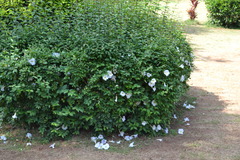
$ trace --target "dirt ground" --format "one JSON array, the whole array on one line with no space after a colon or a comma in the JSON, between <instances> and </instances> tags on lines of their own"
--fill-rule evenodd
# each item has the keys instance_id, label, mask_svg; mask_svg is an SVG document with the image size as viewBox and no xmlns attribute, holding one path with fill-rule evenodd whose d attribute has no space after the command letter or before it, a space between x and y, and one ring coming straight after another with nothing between
<instances>
[{"instance_id":1,"label":"dirt ground","mask_svg":"<svg viewBox=\"0 0 240 160\"><path fill-rule=\"evenodd\" d=\"M197 97L197 103L196 108L185 113L190 119L190 126L181 125L177 126L185 129L184 135L180 135L163 137L163 142L156 141L155 138L150 139L144 138L139 138L142 144L132 149L122 150L111 150L107 151L97 150L92 145L76 144L82 142L71 142L71 145L63 142L61 146L54 149L49 149L47 145L33 146L28 149L23 151L6 148L0 148L0 160L91 160L240 160L240 30L217 28L209 28L202 25L195 25L193 26L186 26L187 38L191 44L196 56L195 63L196 68L192 75L191 79L189 80L190 88L189 94L194 97ZM189 5L188 0L183 0L179 3L172 4L177 7L182 15L182 20L187 17L184 8ZM200 12L198 20L201 24L206 22L206 10L202 1L201 1L198 12Z\"/></svg>"}]
</instances>

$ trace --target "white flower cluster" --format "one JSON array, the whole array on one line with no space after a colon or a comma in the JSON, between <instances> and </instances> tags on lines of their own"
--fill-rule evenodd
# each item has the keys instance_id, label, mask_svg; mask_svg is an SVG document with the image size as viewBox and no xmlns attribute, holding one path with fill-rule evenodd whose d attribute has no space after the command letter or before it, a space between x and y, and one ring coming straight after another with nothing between
<instances>
[{"instance_id":1,"label":"white flower cluster","mask_svg":"<svg viewBox=\"0 0 240 160\"><path fill-rule=\"evenodd\" d=\"M106 138L105 140L103 136L104 135L100 135L97 137L91 137L91 142L92 140L95 144L95 148L100 149L108 150L110 146L107 142Z\"/></svg>"},{"instance_id":2,"label":"white flower cluster","mask_svg":"<svg viewBox=\"0 0 240 160\"><path fill-rule=\"evenodd\" d=\"M142 72L143 77L144 76L151 77L153 75L150 73L148 73L144 71L145 72Z\"/></svg>"},{"instance_id":3,"label":"white flower cluster","mask_svg":"<svg viewBox=\"0 0 240 160\"><path fill-rule=\"evenodd\" d=\"M116 81L116 75L115 77L113 73L112 72L112 71L107 71L107 74L103 75L102 77L104 81L108 81L106 80L110 79L114 81Z\"/></svg>"},{"instance_id":4,"label":"white flower cluster","mask_svg":"<svg viewBox=\"0 0 240 160\"><path fill-rule=\"evenodd\" d=\"M155 126L157 125L153 125L152 128L152 130L157 132L163 129L162 128L160 125Z\"/></svg>"},{"instance_id":5,"label":"white flower cluster","mask_svg":"<svg viewBox=\"0 0 240 160\"><path fill-rule=\"evenodd\" d=\"M120 94L123 98L124 97L126 96L128 100L132 95L132 93L126 93L123 91L121 91Z\"/></svg>"},{"instance_id":6,"label":"white flower cluster","mask_svg":"<svg viewBox=\"0 0 240 160\"><path fill-rule=\"evenodd\" d=\"M169 76L170 75L170 71L169 70L165 70L164 72L165 76Z\"/></svg>"},{"instance_id":7,"label":"white flower cluster","mask_svg":"<svg viewBox=\"0 0 240 160\"><path fill-rule=\"evenodd\" d=\"M147 84L154 90L152 91L156 91L156 85L155 87L156 82L156 79L154 78Z\"/></svg>"}]
</instances>

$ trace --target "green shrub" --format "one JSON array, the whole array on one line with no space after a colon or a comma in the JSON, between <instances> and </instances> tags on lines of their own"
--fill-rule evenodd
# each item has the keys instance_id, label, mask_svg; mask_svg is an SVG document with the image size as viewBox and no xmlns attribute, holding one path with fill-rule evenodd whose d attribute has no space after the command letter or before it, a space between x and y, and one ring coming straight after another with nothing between
<instances>
[{"instance_id":1,"label":"green shrub","mask_svg":"<svg viewBox=\"0 0 240 160\"><path fill-rule=\"evenodd\" d=\"M164 15L159 16L153 6L146 6L141 3L122 2L116 3L109 1L102 2L83 2L70 13L66 14L59 14L49 17L39 12L37 16L30 16L23 22L10 29L5 28L1 35L0 44L2 48L0 58L0 106L4 111L4 122L28 127L38 127L40 132L46 135L49 139L57 136L64 137L73 134L78 134L80 130L91 130L95 132L109 134L120 131L131 132L142 134L164 134L163 130L159 132L153 131L152 127L159 125L164 129L168 127L175 109L175 104L188 88L186 82L192 70L192 58L191 49L182 34L178 29L179 26ZM16 113L17 119L11 117Z\"/></svg>"},{"instance_id":2,"label":"green shrub","mask_svg":"<svg viewBox=\"0 0 240 160\"><path fill-rule=\"evenodd\" d=\"M240 0L206 0L206 6L210 13L210 16L212 23L226 27L240 27Z\"/></svg>"}]
</instances>

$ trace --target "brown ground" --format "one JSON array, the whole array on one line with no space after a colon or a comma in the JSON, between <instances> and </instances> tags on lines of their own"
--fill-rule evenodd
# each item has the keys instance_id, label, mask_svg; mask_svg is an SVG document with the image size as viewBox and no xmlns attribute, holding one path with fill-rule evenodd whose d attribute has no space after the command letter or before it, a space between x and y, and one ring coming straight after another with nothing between
<instances>
[{"instance_id":1,"label":"brown ground","mask_svg":"<svg viewBox=\"0 0 240 160\"><path fill-rule=\"evenodd\" d=\"M110 160L189 160L240 160L240 30L236 30L217 28L208 28L200 25L186 27L187 37L193 47L196 58L195 62L196 68L189 83L191 87L189 93L192 96L197 97L197 105L196 109L185 112L190 119L191 126L178 125L185 129L185 134L181 135L164 137L162 142L155 141L155 138L149 139L140 138L141 144L129 151L122 148L108 151L100 151L95 149L92 144L82 144L81 139L77 142L61 142L61 146L54 149L49 149L48 145L32 146L30 149L22 151L4 148L0 148L0 160L33 160L37 159L48 160ZM201 3L202 12L205 16L205 19L198 19L200 23L204 22L206 19L204 4ZM174 6L187 4L188 0L184 0L179 4ZM184 13L186 9L180 8Z\"/></svg>"}]
</instances>

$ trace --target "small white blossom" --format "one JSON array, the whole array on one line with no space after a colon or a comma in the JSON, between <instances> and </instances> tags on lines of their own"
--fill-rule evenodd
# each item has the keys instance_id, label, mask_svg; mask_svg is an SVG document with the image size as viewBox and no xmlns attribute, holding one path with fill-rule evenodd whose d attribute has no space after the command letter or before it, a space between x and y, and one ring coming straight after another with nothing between
<instances>
[{"instance_id":1,"label":"small white blossom","mask_svg":"<svg viewBox=\"0 0 240 160\"><path fill-rule=\"evenodd\" d=\"M115 101L116 103L118 100L118 98L116 94Z\"/></svg>"},{"instance_id":2,"label":"small white blossom","mask_svg":"<svg viewBox=\"0 0 240 160\"><path fill-rule=\"evenodd\" d=\"M67 130L69 128L67 126L63 125L62 124L62 128L63 130Z\"/></svg>"},{"instance_id":3,"label":"small white blossom","mask_svg":"<svg viewBox=\"0 0 240 160\"><path fill-rule=\"evenodd\" d=\"M100 138L100 140L104 138L103 135L100 134L98 137L99 140Z\"/></svg>"},{"instance_id":4,"label":"small white blossom","mask_svg":"<svg viewBox=\"0 0 240 160\"><path fill-rule=\"evenodd\" d=\"M108 75L103 75L102 77L104 81L107 81L109 79Z\"/></svg>"},{"instance_id":5,"label":"small white blossom","mask_svg":"<svg viewBox=\"0 0 240 160\"><path fill-rule=\"evenodd\" d=\"M187 126L188 126L191 124L189 123L184 124Z\"/></svg>"},{"instance_id":6,"label":"small white blossom","mask_svg":"<svg viewBox=\"0 0 240 160\"><path fill-rule=\"evenodd\" d=\"M118 144L119 144L122 142L120 141L115 142Z\"/></svg>"},{"instance_id":7,"label":"small white blossom","mask_svg":"<svg viewBox=\"0 0 240 160\"><path fill-rule=\"evenodd\" d=\"M96 137L91 137L91 142L92 140L95 144L96 143L98 138Z\"/></svg>"},{"instance_id":8,"label":"small white blossom","mask_svg":"<svg viewBox=\"0 0 240 160\"><path fill-rule=\"evenodd\" d=\"M169 70L165 70L164 72L165 76L169 76L170 73Z\"/></svg>"},{"instance_id":9,"label":"small white blossom","mask_svg":"<svg viewBox=\"0 0 240 160\"><path fill-rule=\"evenodd\" d=\"M162 139L155 139L158 141L162 142L164 140Z\"/></svg>"},{"instance_id":10,"label":"small white blossom","mask_svg":"<svg viewBox=\"0 0 240 160\"><path fill-rule=\"evenodd\" d=\"M147 78L148 77L151 77L153 75L150 73L146 73Z\"/></svg>"},{"instance_id":11,"label":"small white blossom","mask_svg":"<svg viewBox=\"0 0 240 160\"><path fill-rule=\"evenodd\" d=\"M185 76L183 74L180 79L181 82L184 82L185 80Z\"/></svg>"},{"instance_id":12,"label":"small white blossom","mask_svg":"<svg viewBox=\"0 0 240 160\"><path fill-rule=\"evenodd\" d=\"M181 64L179 67L183 69L184 68L184 64Z\"/></svg>"},{"instance_id":13,"label":"small white blossom","mask_svg":"<svg viewBox=\"0 0 240 160\"><path fill-rule=\"evenodd\" d=\"M131 148L135 146L137 146L133 144L135 143L133 142L129 144L129 148L130 146Z\"/></svg>"},{"instance_id":14,"label":"small white blossom","mask_svg":"<svg viewBox=\"0 0 240 160\"><path fill-rule=\"evenodd\" d=\"M105 150L108 150L110 146L107 142L106 144L105 144L101 147Z\"/></svg>"},{"instance_id":15,"label":"small white blossom","mask_svg":"<svg viewBox=\"0 0 240 160\"><path fill-rule=\"evenodd\" d=\"M157 106L157 102L154 100L151 102L153 106Z\"/></svg>"},{"instance_id":16,"label":"small white blossom","mask_svg":"<svg viewBox=\"0 0 240 160\"><path fill-rule=\"evenodd\" d=\"M154 77L150 82L155 84L156 83L156 79Z\"/></svg>"},{"instance_id":17,"label":"small white blossom","mask_svg":"<svg viewBox=\"0 0 240 160\"><path fill-rule=\"evenodd\" d=\"M165 130L166 135L167 134L169 133L169 129L167 127Z\"/></svg>"},{"instance_id":18,"label":"small white blossom","mask_svg":"<svg viewBox=\"0 0 240 160\"><path fill-rule=\"evenodd\" d=\"M108 78L112 78L113 76L113 75L112 71L107 71L108 75Z\"/></svg>"},{"instance_id":19,"label":"small white blossom","mask_svg":"<svg viewBox=\"0 0 240 160\"><path fill-rule=\"evenodd\" d=\"M173 116L174 119L177 119L177 117L175 113Z\"/></svg>"},{"instance_id":20,"label":"small white blossom","mask_svg":"<svg viewBox=\"0 0 240 160\"><path fill-rule=\"evenodd\" d=\"M36 63L36 62L35 58L31 58L33 59L29 59L28 61L31 65L35 65Z\"/></svg>"},{"instance_id":21,"label":"small white blossom","mask_svg":"<svg viewBox=\"0 0 240 160\"><path fill-rule=\"evenodd\" d=\"M189 122L191 120L187 117L185 117L184 120L184 122Z\"/></svg>"},{"instance_id":22,"label":"small white blossom","mask_svg":"<svg viewBox=\"0 0 240 160\"><path fill-rule=\"evenodd\" d=\"M17 119L17 117L16 112L12 117L13 119Z\"/></svg>"},{"instance_id":23,"label":"small white blossom","mask_svg":"<svg viewBox=\"0 0 240 160\"><path fill-rule=\"evenodd\" d=\"M143 121L142 124L144 126L148 123L145 121Z\"/></svg>"},{"instance_id":24,"label":"small white blossom","mask_svg":"<svg viewBox=\"0 0 240 160\"><path fill-rule=\"evenodd\" d=\"M0 137L0 140L6 141L7 140L6 135L5 137L4 135Z\"/></svg>"},{"instance_id":25,"label":"small white blossom","mask_svg":"<svg viewBox=\"0 0 240 160\"><path fill-rule=\"evenodd\" d=\"M162 129L163 128L159 125L157 125L156 131L158 131Z\"/></svg>"},{"instance_id":26,"label":"small white blossom","mask_svg":"<svg viewBox=\"0 0 240 160\"><path fill-rule=\"evenodd\" d=\"M52 53L52 56L55 57L60 57L60 53L54 53L56 52Z\"/></svg>"},{"instance_id":27,"label":"small white blossom","mask_svg":"<svg viewBox=\"0 0 240 160\"><path fill-rule=\"evenodd\" d=\"M164 81L164 87L167 87L166 83Z\"/></svg>"},{"instance_id":28,"label":"small white blossom","mask_svg":"<svg viewBox=\"0 0 240 160\"><path fill-rule=\"evenodd\" d=\"M184 131L184 129L178 129L178 134L179 134L183 135Z\"/></svg>"},{"instance_id":29,"label":"small white blossom","mask_svg":"<svg viewBox=\"0 0 240 160\"><path fill-rule=\"evenodd\" d=\"M154 92L156 91L156 87L154 87L152 88Z\"/></svg>"},{"instance_id":30,"label":"small white blossom","mask_svg":"<svg viewBox=\"0 0 240 160\"><path fill-rule=\"evenodd\" d=\"M127 141L129 141L133 139L133 137L131 136L126 136L123 138Z\"/></svg>"},{"instance_id":31,"label":"small white blossom","mask_svg":"<svg viewBox=\"0 0 240 160\"><path fill-rule=\"evenodd\" d=\"M114 143L116 142L112 140L111 140L107 142Z\"/></svg>"},{"instance_id":32,"label":"small white blossom","mask_svg":"<svg viewBox=\"0 0 240 160\"><path fill-rule=\"evenodd\" d=\"M126 96L128 100L132 95L132 93L127 93Z\"/></svg>"},{"instance_id":33,"label":"small white blossom","mask_svg":"<svg viewBox=\"0 0 240 160\"><path fill-rule=\"evenodd\" d=\"M136 134L131 136L134 138L137 138L138 136L138 134Z\"/></svg>"},{"instance_id":34,"label":"small white blossom","mask_svg":"<svg viewBox=\"0 0 240 160\"><path fill-rule=\"evenodd\" d=\"M126 94L126 93L122 91L121 90L120 95L124 97Z\"/></svg>"},{"instance_id":35,"label":"small white blossom","mask_svg":"<svg viewBox=\"0 0 240 160\"><path fill-rule=\"evenodd\" d=\"M147 84L151 87L154 87L155 83L150 82Z\"/></svg>"},{"instance_id":36,"label":"small white blossom","mask_svg":"<svg viewBox=\"0 0 240 160\"><path fill-rule=\"evenodd\" d=\"M152 127L152 130L156 131L156 126L154 124Z\"/></svg>"},{"instance_id":37,"label":"small white blossom","mask_svg":"<svg viewBox=\"0 0 240 160\"><path fill-rule=\"evenodd\" d=\"M27 143L26 146L31 146L32 144L31 143Z\"/></svg>"},{"instance_id":38,"label":"small white blossom","mask_svg":"<svg viewBox=\"0 0 240 160\"><path fill-rule=\"evenodd\" d=\"M125 122L126 118L124 115L122 118L122 122Z\"/></svg>"},{"instance_id":39,"label":"small white blossom","mask_svg":"<svg viewBox=\"0 0 240 160\"><path fill-rule=\"evenodd\" d=\"M55 148L55 143L54 143L50 145L49 148Z\"/></svg>"},{"instance_id":40,"label":"small white blossom","mask_svg":"<svg viewBox=\"0 0 240 160\"><path fill-rule=\"evenodd\" d=\"M98 142L95 144L95 148L100 149L102 149L103 145L102 143Z\"/></svg>"},{"instance_id":41,"label":"small white blossom","mask_svg":"<svg viewBox=\"0 0 240 160\"><path fill-rule=\"evenodd\" d=\"M119 135L119 136L123 137L124 136L124 132L122 130Z\"/></svg>"},{"instance_id":42,"label":"small white blossom","mask_svg":"<svg viewBox=\"0 0 240 160\"><path fill-rule=\"evenodd\" d=\"M102 144L106 144L107 142L107 140L106 139L102 139L101 142Z\"/></svg>"},{"instance_id":43,"label":"small white blossom","mask_svg":"<svg viewBox=\"0 0 240 160\"><path fill-rule=\"evenodd\" d=\"M31 139L32 138L32 134L31 133L27 133L26 136L27 138Z\"/></svg>"}]
</instances>

